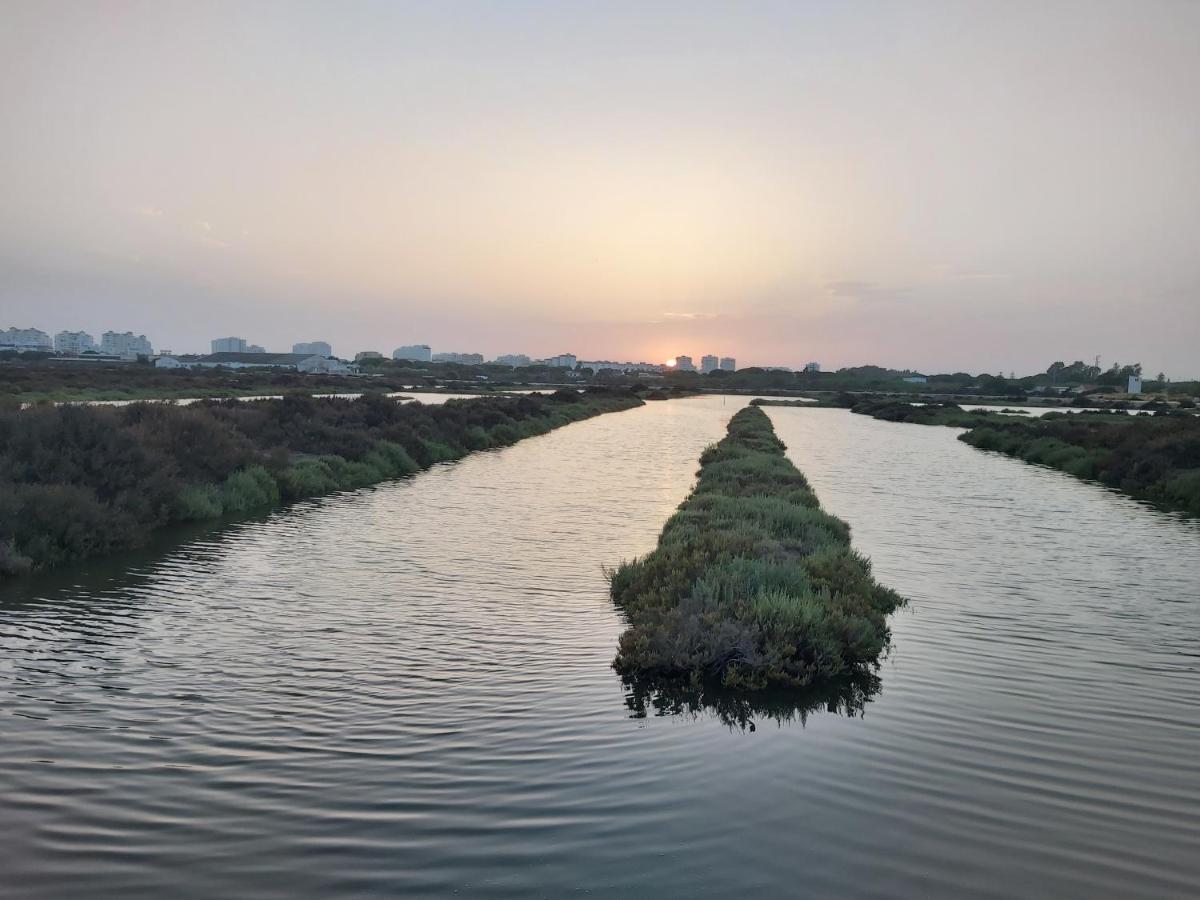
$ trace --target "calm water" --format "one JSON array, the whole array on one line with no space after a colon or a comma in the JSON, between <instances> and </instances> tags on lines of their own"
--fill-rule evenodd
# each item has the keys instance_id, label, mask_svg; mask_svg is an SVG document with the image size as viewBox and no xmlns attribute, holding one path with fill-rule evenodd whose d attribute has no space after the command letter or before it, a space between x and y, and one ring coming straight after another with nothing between
<instances>
[{"instance_id":1,"label":"calm water","mask_svg":"<svg viewBox=\"0 0 1200 900\"><path fill-rule=\"evenodd\" d=\"M1189 897L1200 889L1200 527L1068 476L968 448L948 429L880 422L838 410L771 409L778 431L830 510L852 522L858 547L873 556L878 577L913 599L893 620L894 648L880 670L881 689L860 718L816 711L802 724L760 719L754 731L727 726L712 714L633 718L610 664L619 630L600 567L650 549L665 518L687 492L701 447L720 437L735 400L669 401L595 419L385 486L313 501L194 541L131 568L95 567L0 593L0 894L17 897L596 896L665 897Z\"/></svg>"}]
</instances>

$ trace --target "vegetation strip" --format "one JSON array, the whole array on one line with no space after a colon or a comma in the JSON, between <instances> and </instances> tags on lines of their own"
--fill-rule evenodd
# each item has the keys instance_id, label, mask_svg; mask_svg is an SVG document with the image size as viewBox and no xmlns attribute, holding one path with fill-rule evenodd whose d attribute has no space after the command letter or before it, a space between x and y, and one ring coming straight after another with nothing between
<instances>
[{"instance_id":1,"label":"vegetation strip","mask_svg":"<svg viewBox=\"0 0 1200 900\"><path fill-rule=\"evenodd\" d=\"M906 601L871 578L869 561L851 549L848 524L822 511L804 476L789 462L765 412L750 406L732 417L726 437L703 453L696 488L667 523L655 550L610 572L612 597L631 625L621 637L614 667L626 678L720 685L740 689L807 686L819 680L849 677L869 670L890 641L885 616Z\"/></svg>"},{"instance_id":2,"label":"vegetation strip","mask_svg":"<svg viewBox=\"0 0 1200 900\"><path fill-rule=\"evenodd\" d=\"M567 390L552 394L453 400L441 405L403 404L374 393L355 399L297 397L249 402L210 402L184 406L143 402L123 407L48 406L0 412L0 576L143 546L157 531L174 522L245 516L287 502L404 476L475 451L506 445L594 415L640 406L643 401L627 392L591 389L583 393Z\"/></svg>"},{"instance_id":3,"label":"vegetation strip","mask_svg":"<svg viewBox=\"0 0 1200 900\"><path fill-rule=\"evenodd\" d=\"M978 449L997 451L1029 462L1046 465L1084 479L1094 479L1131 496L1194 515L1200 515L1200 418L1190 416L1150 417L1082 413L978 426L958 437Z\"/></svg>"}]
</instances>

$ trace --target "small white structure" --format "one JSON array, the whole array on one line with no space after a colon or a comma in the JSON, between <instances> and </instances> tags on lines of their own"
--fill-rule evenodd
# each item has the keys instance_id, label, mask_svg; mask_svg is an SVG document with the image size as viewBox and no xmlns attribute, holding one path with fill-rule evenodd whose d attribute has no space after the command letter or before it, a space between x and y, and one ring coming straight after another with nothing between
<instances>
[{"instance_id":1,"label":"small white structure","mask_svg":"<svg viewBox=\"0 0 1200 900\"><path fill-rule=\"evenodd\" d=\"M482 354L476 353L444 352L440 352L432 355L432 362L453 363L468 365L480 365L484 362Z\"/></svg>"},{"instance_id":2,"label":"small white structure","mask_svg":"<svg viewBox=\"0 0 1200 900\"><path fill-rule=\"evenodd\" d=\"M1127 383L1127 394L1142 394L1142 378L1137 375L1129 375Z\"/></svg>"},{"instance_id":3,"label":"small white structure","mask_svg":"<svg viewBox=\"0 0 1200 900\"><path fill-rule=\"evenodd\" d=\"M298 361L295 366L297 371L308 374L318 373L325 374L350 374L351 368L336 358L314 355Z\"/></svg>"},{"instance_id":4,"label":"small white structure","mask_svg":"<svg viewBox=\"0 0 1200 900\"><path fill-rule=\"evenodd\" d=\"M409 345L398 347L393 352L391 357L395 360L399 360L428 362L432 361L432 355L431 346L422 344L420 345Z\"/></svg>"},{"instance_id":5,"label":"small white structure","mask_svg":"<svg viewBox=\"0 0 1200 900\"><path fill-rule=\"evenodd\" d=\"M155 368L168 369L175 369L186 368L189 366L174 356L163 355L155 358L153 363Z\"/></svg>"},{"instance_id":6,"label":"small white structure","mask_svg":"<svg viewBox=\"0 0 1200 900\"><path fill-rule=\"evenodd\" d=\"M921 375L909 375L902 378L904 382L915 384L926 384L928 380L927 376Z\"/></svg>"}]
</instances>

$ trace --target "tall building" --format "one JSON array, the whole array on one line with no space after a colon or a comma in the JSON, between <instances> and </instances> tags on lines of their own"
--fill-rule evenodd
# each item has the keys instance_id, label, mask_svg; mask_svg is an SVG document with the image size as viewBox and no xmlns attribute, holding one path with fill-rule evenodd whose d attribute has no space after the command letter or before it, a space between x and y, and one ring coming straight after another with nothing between
<instances>
[{"instance_id":1,"label":"tall building","mask_svg":"<svg viewBox=\"0 0 1200 900\"><path fill-rule=\"evenodd\" d=\"M719 358L714 355L704 355L701 359L701 363L700 370L702 374L707 374L719 368Z\"/></svg>"},{"instance_id":2,"label":"tall building","mask_svg":"<svg viewBox=\"0 0 1200 900\"><path fill-rule=\"evenodd\" d=\"M210 341L211 353L234 352L239 353L250 352L248 348L246 340L239 337L225 337Z\"/></svg>"},{"instance_id":3,"label":"tall building","mask_svg":"<svg viewBox=\"0 0 1200 900\"><path fill-rule=\"evenodd\" d=\"M675 371L695 372L696 368L692 358L687 355L680 355L675 358Z\"/></svg>"},{"instance_id":4,"label":"tall building","mask_svg":"<svg viewBox=\"0 0 1200 900\"><path fill-rule=\"evenodd\" d=\"M453 363L467 365L480 365L484 362L482 354L476 353L441 352L432 355L432 361L444 363Z\"/></svg>"},{"instance_id":5,"label":"tall building","mask_svg":"<svg viewBox=\"0 0 1200 900\"><path fill-rule=\"evenodd\" d=\"M807 373L819 373L821 369L819 362L809 362L804 367L803 371Z\"/></svg>"},{"instance_id":6,"label":"tall building","mask_svg":"<svg viewBox=\"0 0 1200 900\"><path fill-rule=\"evenodd\" d=\"M432 361L432 354L430 346L422 344L420 345L409 345L398 347L393 352L391 357L395 360L404 360L428 362Z\"/></svg>"},{"instance_id":7,"label":"tall building","mask_svg":"<svg viewBox=\"0 0 1200 900\"><path fill-rule=\"evenodd\" d=\"M722 357L719 364L722 371L727 371L731 372L736 371L736 360L732 357Z\"/></svg>"},{"instance_id":8,"label":"tall building","mask_svg":"<svg viewBox=\"0 0 1200 900\"><path fill-rule=\"evenodd\" d=\"M27 351L50 351L53 347L49 335L36 328L20 329L11 327L4 331L0 331L0 349Z\"/></svg>"},{"instance_id":9,"label":"tall building","mask_svg":"<svg viewBox=\"0 0 1200 900\"><path fill-rule=\"evenodd\" d=\"M544 359L545 366L572 369L576 368L578 361L576 356L571 353L566 353Z\"/></svg>"},{"instance_id":10,"label":"tall building","mask_svg":"<svg viewBox=\"0 0 1200 900\"><path fill-rule=\"evenodd\" d=\"M92 335L83 331L72 332L64 330L58 333L54 339L54 350L58 353L73 355L77 355L86 351L95 350L95 343Z\"/></svg>"},{"instance_id":11,"label":"tall building","mask_svg":"<svg viewBox=\"0 0 1200 900\"><path fill-rule=\"evenodd\" d=\"M532 361L529 356L522 354L504 354L497 357L494 361L496 364L517 367L526 367L531 365Z\"/></svg>"},{"instance_id":12,"label":"tall building","mask_svg":"<svg viewBox=\"0 0 1200 900\"><path fill-rule=\"evenodd\" d=\"M153 352L150 342L144 334L135 336L132 332L117 333L112 331L103 333L100 348L103 353L129 358L133 358L142 355L151 356Z\"/></svg>"},{"instance_id":13,"label":"tall building","mask_svg":"<svg viewBox=\"0 0 1200 900\"><path fill-rule=\"evenodd\" d=\"M318 355L324 357L329 357L333 356L331 345L323 341L315 341L311 342L294 343L292 350L293 354L297 354Z\"/></svg>"}]
</instances>

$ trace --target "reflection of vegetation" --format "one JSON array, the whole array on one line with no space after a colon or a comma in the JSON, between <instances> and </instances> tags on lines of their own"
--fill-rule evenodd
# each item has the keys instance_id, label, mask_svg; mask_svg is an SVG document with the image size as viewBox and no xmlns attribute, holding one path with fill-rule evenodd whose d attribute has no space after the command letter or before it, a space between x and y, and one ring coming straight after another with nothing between
<instances>
[{"instance_id":1,"label":"reflection of vegetation","mask_svg":"<svg viewBox=\"0 0 1200 900\"><path fill-rule=\"evenodd\" d=\"M599 389L580 394L572 390L553 394L454 400L443 405L401 404L376 394L356 400L289 397L279 400L186 405L136 404L124 407L41 407L0 413L0 575L40 568L145 545L152 535L169 523L246 515L288 501L361 486L414 473L440 461L457 459L474 450L501 447L587 417L641 405L636 396Z\"/></svg>"},{"instance_id":2,"label":"reflection of vegetation","mask_svg":"<svg viewBox=\"0 0 1200 900\"><path fill-rule=\"evenodd\" d=\"M626 705L634 718L677 716L699 717L703 715L714 716L726 725L744 730L755 730L755 720L769 719L781 725L796 722L804 724L811 713L824 712L852 717L862 715L866 706L881 689L881 681L874 671L863 669L844 678L825 681L802 688L738 691L716 686L682 684L677 681L658 682L639 678L622 678L626 692Z\"/></svg>"},{"instance_id":3,"label":"reflection of vegetation","mask_svg":"<svg viewBox=\"0 0 1200 900\"><path fill-rule=\"evenodd\" d=\"M693 492L665 526L655 551L612 572L612 597L630 619L614 665L623 676L755 690L773 686L801 687L867 670L888 643L887 614L904 602L897 594L873 581L868 561L851 549L847 524L821 510L803 475L789 462L765 412L749 406L732 417L725 439L703 452L698 482Z\"/></svg>"}]
</instances>

